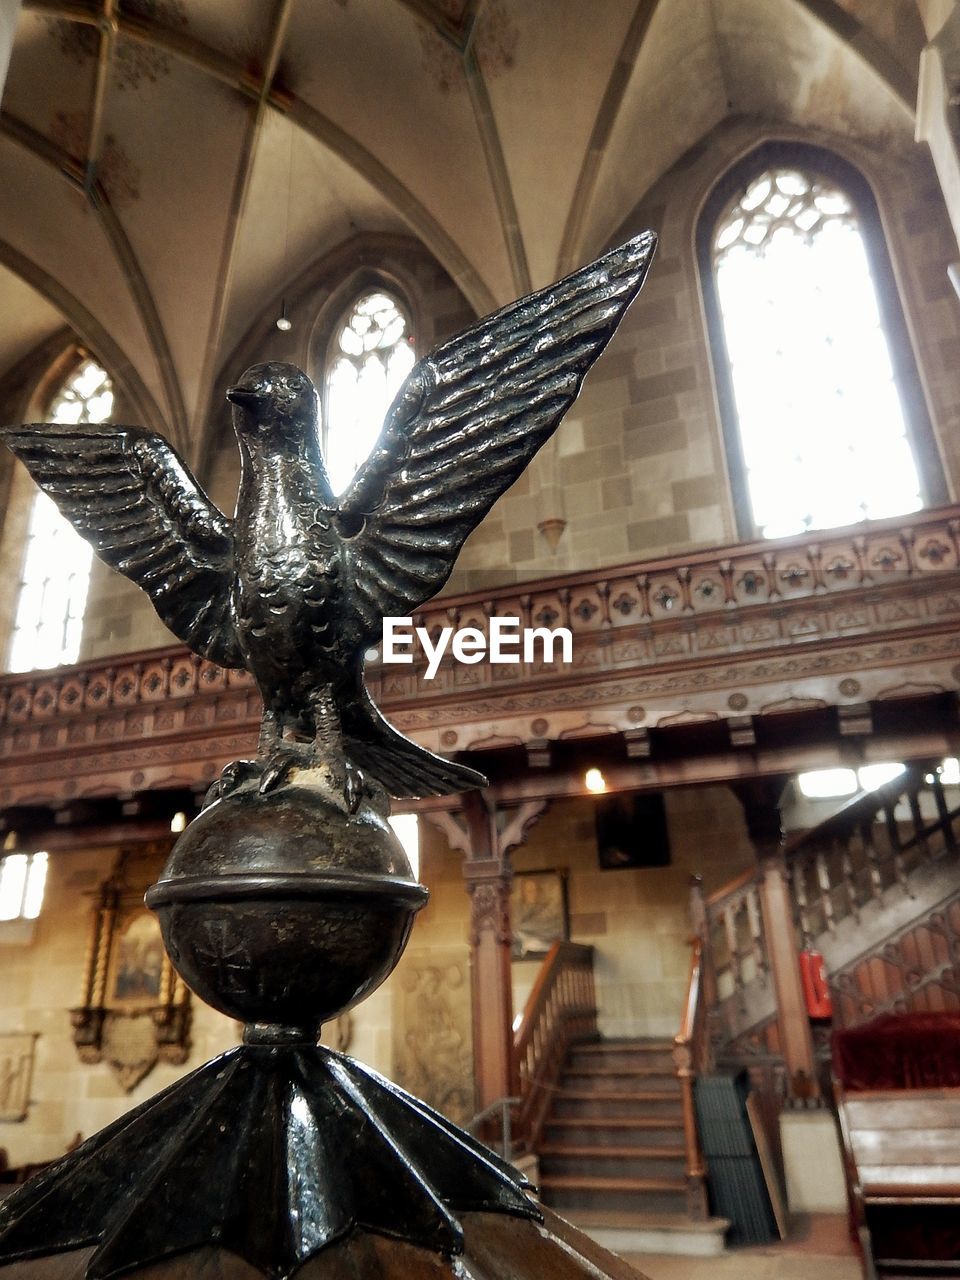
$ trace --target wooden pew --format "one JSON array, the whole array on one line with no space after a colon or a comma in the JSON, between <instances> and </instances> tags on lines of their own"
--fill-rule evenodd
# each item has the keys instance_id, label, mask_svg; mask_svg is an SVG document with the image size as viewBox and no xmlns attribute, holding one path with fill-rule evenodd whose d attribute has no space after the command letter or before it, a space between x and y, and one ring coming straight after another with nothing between
<instances>
[{"instance_id":1,"label":"wooden pew","mask_svg":"<svg viewBox=\"0 0 960 1280\"><path fill-rule=\"evenodd\" d=\"M838 1085L837 1100L854 1222L863 1248L867 1280L896 1274L960 1276L960 1088L842 1092Z\"/></svg>"}]
</instances>

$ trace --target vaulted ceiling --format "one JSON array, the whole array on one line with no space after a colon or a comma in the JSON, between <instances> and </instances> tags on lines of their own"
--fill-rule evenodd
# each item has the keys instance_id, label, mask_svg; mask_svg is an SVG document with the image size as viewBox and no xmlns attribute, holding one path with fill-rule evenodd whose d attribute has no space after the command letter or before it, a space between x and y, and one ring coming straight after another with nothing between
<instances>
[{"instance_id":1,"label":"vaulted ceiling","mask_svg":"<svg viewBox=\"0 0 960 1280\"><path fill-rule=\"evenodd\" d=\"M729 113L854 134L879 143L912 143L918 58L925 36L912 0L429 0L24 0L0 112L0 374L66 322L122 377L142 415L192 455L219 366L278 290L358 231L413 233L434 253L479 313L546 282L598 252L654 181Z\"/></svg>"}]
</instances>

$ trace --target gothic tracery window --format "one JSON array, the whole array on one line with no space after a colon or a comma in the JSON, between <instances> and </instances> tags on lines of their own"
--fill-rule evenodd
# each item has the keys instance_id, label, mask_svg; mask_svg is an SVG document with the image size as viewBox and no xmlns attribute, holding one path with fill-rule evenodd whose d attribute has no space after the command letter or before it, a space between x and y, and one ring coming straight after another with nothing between
<instances>
[{"instance_id":1,"label":"gothic tracery window","mask_svg":"<svg viewBox=\"0 0 960 1280\"><path fill-rule=\"evenodd\" d=\"M749 507L750 519L741 519L741 534L774 537L912 512L941 495L923 474L906 413L902 366L909 357L902 325L894 348L889 330L891 306L883 306L875 275L877 254L868 243L859 201L845 185L816 168L795 161L754 165L709 216L707 244L701 234L701 261L706 250L714 328L721 330L725 369L718 369L722 405L735 427L725 422L740 506Z\"/></svg>"},{"instance_id":2,"label":"gothic tracery window","mask_svg":"<svg viewBox=\"0 0 960 1280\"><path fill-rule=\"evenodd\" d=\"M51 667L76 661L79 651L93 550L70 526L47 495L37 492L31 508L8 665L13 672ZM84 358L73 370L51 400L47 416L51 422L80 425L106 422L112 414L114 398L112 383L106 371L90 358Z\"/></svg>"},{"instance_id":3,"label":"gothic tracery window","mask_svg":"<svg viewBox=\"0 0 960 1280\"><path fill-rule=\"evenodd\" d=\"M334 493L342 493L371 449L379 433L387 409L416 360L407 319L399 301L382 288L365 290L351 305L335 329L329 352L324 381L324 456Z\"/></svg>"}]
</instances>

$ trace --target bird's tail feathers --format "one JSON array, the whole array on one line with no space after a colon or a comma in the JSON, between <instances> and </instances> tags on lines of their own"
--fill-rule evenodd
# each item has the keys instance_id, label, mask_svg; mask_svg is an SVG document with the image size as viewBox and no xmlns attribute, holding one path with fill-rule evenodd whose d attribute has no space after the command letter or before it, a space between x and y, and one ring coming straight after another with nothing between
<instances>
[{"instance_id":1,"label":"bird's tail feathers","mask_svg":"<svg viewBox=\"0 0 960 1280\"><path fill-rule=\"evenodd\" d=\"M348 756L362 769L366 770L385 786L392 796L415 798L452 793L486 787L489 781L479 772L436 755L421 747L392 728L380 714L367 694L352 716L352 723L344 723L344 738Z\"/></svg>"}]
</instances>

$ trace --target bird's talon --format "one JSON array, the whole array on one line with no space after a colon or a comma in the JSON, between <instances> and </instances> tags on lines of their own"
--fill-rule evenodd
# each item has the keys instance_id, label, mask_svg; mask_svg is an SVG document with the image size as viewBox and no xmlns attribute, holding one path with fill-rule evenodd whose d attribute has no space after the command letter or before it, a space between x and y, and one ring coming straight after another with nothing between
<instances>
[{"instance_id":1,"label":"bird's talon","mask_svg":"<svg viewBox=\"0 0 960 1280\"><path fill-rule=\"evenodd\" d=\"M288 743L271 753L263 764L259 788L260 793L264 794L275 789L287 780L292 771L298 767L308 767L311 762L311 757L308 749Z\"/></svg>"},{"instance_id":2,"label":"bird's talon","mask_svg":"<svg viewBox=\"0 0 960 1280\"><path fill-rule=\"evenodd\" d=\"M290 772L293 761L288 758L271 764L263 771L258 788L260 794L266 794L275 789L284 781Z\"/></svg>"},{"instance_id":3,"label":"bird's talon","mask_svg":"<svg viewBox=\"0 0 960 1280\"><path fill-rule=\"evenodd\" d=\"M237 760L229 763L222 769L218 781L214 783L207 795L205 805L216 799L222 799L256 776L259 770L256 762L248 760Z\"/></svg>"},{"instance_id":4,"label":"bird's talon","mask_svg":"<svg viewBox=\"0 0 960 1280\"><path fill-rule=\"evenodd\" d=\"M344 796L349 813L354 814L359 807L365 790L365 780L363 772L346 760L346 779L344 787Z\"/></svg>"}]
</instances>

